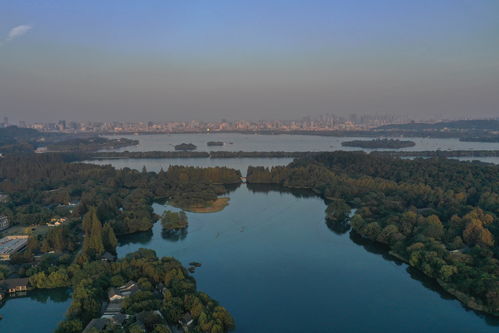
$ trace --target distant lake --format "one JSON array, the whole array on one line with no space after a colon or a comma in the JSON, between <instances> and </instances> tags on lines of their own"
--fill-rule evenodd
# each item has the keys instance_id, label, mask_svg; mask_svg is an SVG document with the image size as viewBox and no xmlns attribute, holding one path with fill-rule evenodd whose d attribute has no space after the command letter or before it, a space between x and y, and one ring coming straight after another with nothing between
<instances>
[{"instance_id":1,"label":"distant lake","mask_svg":"<svg viewBox=\"0 0 499 333\"><path fill-rule=\"evenodd\" d=\"M368 149L341 146L341 142L349 140L360 139L368 140L370 138L330 137L303 135L263 135L228 133L212 133L208 134L183 134L133 135L119 136L139 140L139 145L121 148L113 151L174 151L174 145L184 142L193 143L198 146L197 151L333 151L337 150L354 151L372 151ZM166 171L170 165L181 165L203 167L224 166L240 170L244 176L249 165L269 167L288 164L294 159L290 158L230 158L226 159L192 158L166 158L164 159L110 159L86 161L92 163L102 165L110 164L117 168L129 167L140 170L144 166L150 171L158 171L162 168ZM456 139L409 138L407 139L416 142L416 146L396 150L405 151L452 150L499 150L499 143L462 142ZM465 157L457 159L465 161L478 160L485 162L499 164L499 157ZM226 145L219 147L209 147L205 144L209 141L222 141ZM107 136L112 139L117 136Z\"/></svg>"},{"instance_id":2,"label":"distant lake","mask_svg":"<svg viewBox=\"0 0 499 333\"><path fill-rule=\"evenodd\" d=\"M249 188L243 185L229 195L231 203L222 212L206 214L188 213L189 227L186 233L173 238L162 234L160 223L156 223L152 231L121 238L118 252L121 257L142 247L155 250L159 256L173 256L186 265L193 261L201 262L202 266L194 274L199 289L214 297L234 315L239 333L301 332L380 332L439 332L498 332L499 320L465 309L459 302L445 293L434 283L406 265L390 257L384 248L366 241L337 226L327 224L325 220L325 203L319 198L306 193L269 192L267 187ZM170 207L156 204L152 207L159 214Z\"/></svg>"},{"instance_id":3,"label":"distant lake","mask_svg":"<svg viewBox=\"0 0 499 333\"><path fill-rule=\"evenodd\" d=\"M287 134L271 135L227 133L209 133L205 134L169 134L147 135L117 135L123 137L140 141L139 145L121 148L115 151L173 151L175 145L182 143L194 143L197 147L197 151L307 151L362 150L361 148L349 147L342 147L340 142L354 140L369 140L373 138L343 137L333 137L306 135L291 135ZM454 138L447 139L433 138L404 138L404 140L411 140L417 144L413 147L404 148L396 150L403 151L448 150L492 150L499 149L499 143L469 142L462 142ZM207 141L219 141L224 142L225 146L207 147ZM114 139L117 136L106 136Z\"/></svg>"},{"instance_id":4,"label":"distant lake","mask_svg":"<svg viewBox=\"0 0 499 333\"><path fill-rule=\"evenodd\" d=\"M0 333L32 333L53 333L59 322L63 320L66 312L71 303L70 289L64 289L42 290L30 291L26 297L10 298L7 301L0 309L0 314L4 317L0 322Z\"/></svg>"}]
</instances>

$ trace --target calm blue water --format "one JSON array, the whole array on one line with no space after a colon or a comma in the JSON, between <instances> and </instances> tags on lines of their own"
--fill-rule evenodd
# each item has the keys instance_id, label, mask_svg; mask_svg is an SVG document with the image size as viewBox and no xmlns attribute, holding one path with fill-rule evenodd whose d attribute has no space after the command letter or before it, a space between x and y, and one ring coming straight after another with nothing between
<instances>
[{"instance_id":1,"label":"calm blue water","mask_svg":"<svg viewBox=\"0 0 499 333\"><path fill-rule=\"evenodd\" d=\"M27 297L17 298L9 298L7 302L0 308L0 314L4 317L0 322L0 333L32 333L50 333L54 331L60 321L64 320L64 316L71 303L70 293L69 289L57 289L48 291L44 290L33 291L29 293Z\"/></svg>"},{"instance_id":2,"label":"calm blue water","mask_svg":"<svg viewBox=\"0 0 499 333\"><path fill-rule=\"evenodd\" d=\"M206 292L230 310L236 320L238 332L461 332L498 332L499 322L465 309L459 302L434 289L434 284L408 269L407 265L391 260L383 250L351 237L349 233L339 234L325 224L324 202L316 197L298 197L289 193L269 192L252 192L244 185L228 195L231 203L222 212L206 214L188 213L189 225L187 233L178 239L168 239L162 235L160 223L156 224L151 232L130 236L122 239L118 251L121 257L144 246L155 250L159 256L174 256L186 265L193 260L204 264L194 273L199 289ZM155 211L160 214L168 207L154 204Z\"/></svg>"},{"instance_id":3,"label":"calm blue water","mask_svg":"<svg viewBox=\"0 0 499 333\"><path fill-rule=\"evenodd\" d=\"M198 146L198 151L222 150L227 151L323 151L346 150L360 150L369 151L371 150L351 147L342 147L340 143L347 140L362 139L366 138L329 137L301 135L258 135L227 133L212 133L208 134L136 135L123 136L140 141L139 145L119 149L114 151L174 151L174 145L182 142L193 143ZM88 162L102 165L109 164L119 168L129 167L141 170L144 165L150 171L158 171L162 168L166 171L170 165L181 165L205 167L218 166L224 166L241 170L244 175L249 165L266 167L289 164L292 160L291 158L248 158L220 159L198 158L170 158L168 159L123 159L93 160ZM404 148L399 150L414 151L439 150L492 150L499 149L499 143L461 142L457 139L408 138L416 143L415 147ZM473 158L459 158L463 160L479 160L492 163L499 164L499 157L487 157ZM228 143L222 147L206 147L207 141L221 141Z\"/></svg>"},{"instance_id":4,"label":"calm blue water","mask_svg":"<svg viewBox=\"0 0 499 333\"><path fill-rule=\"evenodd\" d=\"M340 142L358 139L366 140L370 138L338 137L331 137L304 135L263 135L228 133L211 133L209 134L177 134L145 135L121 135L118 137L124 137L141 141L139 145L121 148L115 151L173 151L175 145L182 143L194 143L197 147L197 151L323 151L346 150L362 150L361 148L347 147L342 147ZM469 142L461 142L457 139L415 138L406 138L417 143L414 147L399 149L401 151L449 150L490 150L499 149L499 143ZM205 144L209 141L221 141L227 143L222 147L209 147ZM112 138L116 136L108 136Z\"/></svg>"}]
</instances>

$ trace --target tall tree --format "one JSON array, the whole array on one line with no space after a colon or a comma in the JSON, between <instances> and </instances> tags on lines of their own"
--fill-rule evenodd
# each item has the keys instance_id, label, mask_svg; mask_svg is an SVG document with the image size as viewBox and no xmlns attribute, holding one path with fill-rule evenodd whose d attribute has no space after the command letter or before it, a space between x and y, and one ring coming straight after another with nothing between
<instances>
[{"instance_id":1,"label":"tall tree","mask_svg":"<svg viewBox=\"0 0 499 333\"><path fill-rule=\"evenodd\" d=\"M83 251L91 257L99 256L103 254L105 250L104 251L103 236L102 225L100 221L95 213L95 208L91 214L89 223L90 223L90 227L89 232L86 232L83 245Z\"/></svg>"},{"instance_id":2,"label":"tall tree","mask_svg":"<svg viewBox=\"0 0 499 333\"><path fill-rule=\"evenodd\" d=\"M95 207L90 207L87 213L84 215L82 223L84 232L87 236L90 232L92 227L93 220L98 219L97 216L97 212Z\"/></svg>"},{"instance_id":3,"label":"tall tree","mask_svg":"<svg viewBox=\"0 0 499 333\"><path fill-rule=\"evenodd\" d=\"M118 243L116 236L112 227L110 223L106 223L103 228L102 233L103 244L106 251L111 252L109 253L115 254Z\"/></svg>"}]
</instances>

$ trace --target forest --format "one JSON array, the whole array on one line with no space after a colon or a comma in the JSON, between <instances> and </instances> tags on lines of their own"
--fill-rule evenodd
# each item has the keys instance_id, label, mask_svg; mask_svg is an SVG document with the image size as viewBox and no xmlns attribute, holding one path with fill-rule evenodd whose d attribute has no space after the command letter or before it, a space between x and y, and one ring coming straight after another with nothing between
<instances>
[{"instance_id":1,"label":"forest","mask_svg":"<svg viewBox=\"0 0 499 333\"><path fill-rule=\"evenodd\" d=\"M115 256L119 235L149 230L159 218L153 212L151 206L153 202L173 201L185 204L208 204L240 182L240 172L232 169L218 168L170 167L167 171L153 172L126 169L118 170L111 167L77 163L67 154L35 154L9 155L0 160L0 192L9 196L7 201L0 203L0 213L8 216L11 221L26 227L27 232L31 234L26 250L12 256L10 264L0 266L0 277L24 276L29 277L30 285L36 289L47 289L69 287L73 290L72 303L65 320L56 332L80 332L92 318L100 318L101 304L105 300L107 287L122 285L130 280L137 280L141 289L125 307L125 311L130 314L147 314L146 332L169 332L162 323L175 323L188 311L196 321L189 330L196 332L222 333L232 329L235 324L230 314L207 295L196 291L195 281L181 265L172 258L157 258L152 250L142 250L116 262L107 258ZM50 228L44 233L31 233L31 229L44 224L55 216L68 218L64 224ZM106 332L136 332L134 321L127 323L126 329L111 328ZM185 213L178 214L178 223L187 223ZM158 318L156 310L163 314ZM170 227L174 221L169 218Z\"/></svg>"},{"instance_id":2,"label":"forest","mask_svg":"<svg viewBox=\"0 0 499 333\"><path fill-rule=\"evenodd\" d=\"M295 161L286 167L252 167L248 169L247 180L248 184L273 184L288 188L309 189L324 198L328 204L326 215L331 222L346 225L364 238L386 245L391 254L438 281L441 286L471 308L499 316L499 166L482 163L467 163L440 158L404 160L384 155L367 154L362 152L336 152L312 155Z\"/></svg>"},{"instance_id":3,"label":"forest","mask_svg":"<svg viewBox=\"0 0 499 333\"><path fill-rule=\"evenodd\" d=\"M229 312L206 294L196 290L196 281L178 261L170 257L158 258L153 250L141 249L116 262L96 261L68 264L57 261L46 261L28 271L30 284L36 289L48 289L66 287L73 287L72 303L66 315L66 319L58 325L56 333L80 333L90 320L101 316L101 305L107 298L107 288L120 286L129 281L137 281L140 290L125 301L124 312L131 315L122 326L106 327L105 333L126 333L141 332L166 333L171 332L167 324L174 325L188 312L195 321L189 330L194 333L198 332L221 333L234 329L235 323ZM139 315L143 318L140 323L136 322Z\"/></svg>"},{"instance_id":4,"label":"forest","mask_svg":"<svg viewBox=\"0 0 499 333\"><path fill-rule=\"evenodd\" d=\"M99 218L104 223L110 222L117 235L149 230L156 219L151 208L152 202L172 201L181 206L209 204L235 184L240 183L240 172L229 168L201 168L173 166L166 171L148 172L145 168L141 171L127 169L117 170L110 166L102 166L80 163L71 163L70 155L58 154L10 155L0 160L0 192L9 195L9 201L0 204L0 214L4 214L16 223L26 226L46 223L53 215L66 216L71 219L77 219L85 214L91 207L95 207Z\"/></svg>"}]
</instances>

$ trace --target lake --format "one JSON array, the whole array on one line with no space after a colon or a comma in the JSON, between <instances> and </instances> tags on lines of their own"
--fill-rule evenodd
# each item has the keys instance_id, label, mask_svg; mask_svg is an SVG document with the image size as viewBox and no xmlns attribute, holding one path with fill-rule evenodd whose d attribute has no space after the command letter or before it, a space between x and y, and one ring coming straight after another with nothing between
<instances>
[{"instance_id":1,"label":"lake","mask_svg":"<svg viewBox=\"0 0 499 333\"><path fill-rule=\"evenodd\" d=\"M173 256L186 265L194 260L203 265L194 274L200 289L216 299L232 313L235 318L238 332L400 332L498 332L499 321L466 309L432 282L406 265L390 257L383 248L364 241L349 232L327 225L324 211L326 207L322 199L314 196L266 190L260 187L255 191L242 184L237 190L228 194L231 203L222 212L206 214L188 213L189 227L186 233L173 239L162 234L160 223L156 223L152 231L125 237L120 240L118 252L121 257L142 247L154 249L159 256ZM155 204L153 209L159 214L172 207Z\"/></svg>"},{"instance_id":2,"label":"lake","mask_svg":"<svg viewBox=\"0 0 499 333\"><path fill-rule=\"evenodd\" d=\"M70 289L55 289L53 290L39 290L29 292L27 297L9 298L0 309L0 313L4 318L0 322L0 333L22 333L26 332L47 333L52 333L55 329L60 321L64 319L65 314L71 303Z\"/></svg>"},{"instance_id":3,"label":"lake","mask_svg":"<svg viewBox=\"0 0 499 333\"><path fill-rule=\"evenodd\" d=\"M340 146L342 141L367 138L330 137L303 135L265 135L226 133L212 133L208 134L194 134L128 135L123 137L139 140L139 145L121 148L113 151L174 151L174 145L184 142L193 143L198 146L198 151L209 151L213 150L228 151L332 151L336 150L355 151L371 151L367 149ZM181 165L201 167L224 166L237 169L245 176L248 165L269 167L279 165L287 165L294 159L290 158L237 158L221 159L199 158L166 158L164 159L113 159L93 160L87 162L103 165L109 164L119 168L129 167L140 170L144 166L150 171L158 171L162 168L166 171L170 165ZM494 150L499 149L499 143L467 142L461 142L457 139L408 138L416 142L416 146L398 150L404 151L453 150ZM458 159L467 161L476 160L491 163L499 164L499 157L464 157ZM207 141L221 141L227 143L221 147L206 147ZM116 136L107 136L111 138Z\"/></svg>"},{"instance_id":4,"label":"lake","mask_svg":"<svg viewBox=\"0 0 499 333\"><path fill-rule=\"evenodd\" d=\"M432 282L414 270L388 256L385 250L339 228L326 225L323 200L314 196L263 190L255 191L244 185L227 195L231 198L228 208L220 212L207 214L188 213L189 227L187 233L176 239L163 237L160 224L156 223L152 231L120 238L119 255L122 256L141 247L155 249L160 256L172 256L187 264L192 261L200 261L203 265L194 275L198 283L198 288L216 299L234 315L239 332L376 332L498 332L499 321L466 309ZM140 146L121 149L130 151L173 150L173 144L192 142L204 150L283 151L313 151L349 149L340 145L341 141L355 139L289 135L193 134L128 136L141 141ZM63 317L70 303L68 292L64 296L57 290L30 292L30 297L10 299L0 310L5 319L0 322L0 333L35 332L52 332ZM140 170L144 165L150 171L166 170L169 165L212 166L225 166L238 169L245 175L248 165L270 166L287 164L293 160L289 158L244 158L236 159L181 158L177 159L130 159L90 161L97 164L110 164L118 168L130 167ZM497 144L459 142L455 139L433 139L413 138L417 145L405 150L462 149L498 149ZM206 141L234 142L223 147L206 147ZM159 214L169 207L155 204L154 209ZM499 159L486 157L481 160L498 164ZM35 320L23 320L27 314Z\"/></svg>"},{"instance_id":5,"label":"lake","mask_svg":"<svg viewBox=\"0 0 499 333\"><path fill-rule=\"evenodd\" d=\"M333 137L306 135L291 135L287 134L271 135L226 133L210 133L208 134L168 134L146 135L117 135L123 137L140 141L137 146L124 147L114 151L173 151L175 145L182 143L194 143L197 147L197 151L307 151L362 150L361 148L349 147L342 147L340 142L359 139L364 141L372 138L340 137ZM396 150L403 151L452 150L492 150L499 149L499 143L471 142L462 142L455 138L444 139L436 138L406 138L402 140L410 140L416 142L415 146ZM219 147L207 147L207 141L222 141L226 145ZM110 138L116 138L116 136L106 136Z\"/></svg>"}]
</instances>

